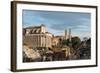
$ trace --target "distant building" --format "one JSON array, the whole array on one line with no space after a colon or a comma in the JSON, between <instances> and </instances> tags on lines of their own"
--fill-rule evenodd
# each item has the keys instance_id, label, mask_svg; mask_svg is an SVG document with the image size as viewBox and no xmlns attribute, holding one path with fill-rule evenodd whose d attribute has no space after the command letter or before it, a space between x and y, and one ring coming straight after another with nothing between
<instances>
[{"instance_id":1,"label":"distant building","mask_svg":"<svg viewBox=\"0 0 100 73\"><path fill-rule=\"evenodd\" d=\"M63 39L63 36L54 36L52 39L52 45L54 46L58 46L61 39Z\"/></svg>"},{"instance_id":2,"label":"distant building","mask_svg":"<svg viewBox=\"0 0 100 73\"><path fill-rule=\"evenodd\" d=\"M23 28L23 36L24 40L23 38L23 44L29 45L28 46L33 48L38 47L52 47L52 34L48 32L46 32L46 28L45 25L41 24L40 26L35 26L31 27Z\"/></svg>"},{"instance_id":3,"label":"distant building","mask_svg":"<svg viewBox=\"0 0 100 73\"><path fill-rule=\"evenodd\" d=\"M61 42L61 40L65 40L69 39L71 42L71 29L69 29L69 33L68 35L66 28L65 30L64 34L65 32L64 36L60 35L61 36L54 36L52 39L52 45L54 46L55 45L56 46L60 44L59 42Z\"/></svg>"}]
</instances>

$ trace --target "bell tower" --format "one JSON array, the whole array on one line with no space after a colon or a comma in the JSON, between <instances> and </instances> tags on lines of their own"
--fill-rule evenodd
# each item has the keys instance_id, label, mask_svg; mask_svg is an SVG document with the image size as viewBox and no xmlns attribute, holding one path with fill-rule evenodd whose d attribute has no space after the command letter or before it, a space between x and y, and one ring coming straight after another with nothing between
<instances>
[{"instance_id":1,"label":"bell tower","mask_svg":"<svg viewBox=\"0 0 100 73\"><path fill-rule=\"evenodd\" d=\"M65 29L65 40L67 40L67 29Z\"/></svg>"},{"instance_id":2,"label":"bell tower","mask_svg":"<svg viewBox=\"0 0 100 73\"><path fill-rule=\"evenodd\" d=\"M69 40L71 43L71 29L69 29Z\"/></svg>"},{"instance_id":3,"label":"bell tower","mask_svg":"<svg viewBox=\"0 0 100 73\"><path fill-rule=\"evenodd\" d=\"M69 41L69 45L72 46L72 41L71 37L72 39L71 34L71 29L69 29L69 33L68 37Z\"/></svg>"}]
</instances>

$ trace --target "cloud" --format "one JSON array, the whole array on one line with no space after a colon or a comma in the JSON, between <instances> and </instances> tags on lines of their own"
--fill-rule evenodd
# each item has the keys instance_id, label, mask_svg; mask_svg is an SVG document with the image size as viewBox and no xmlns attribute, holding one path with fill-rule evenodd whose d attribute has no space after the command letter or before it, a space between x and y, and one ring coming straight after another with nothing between
<instances>
[{"instance_id":1,"label":"cloud","mask_svg":"<svg viewBox=\"0 0 100 73\"><path fill-rule=\"evenodd\" d=\"M74 33L77 34L81 36L83 36L83 33L88 33L89 35L87 36L91 35L89 34L91 31L91 14L89 13L75 12L62 12L58 11L60 12L52 11L43 11L29 10L23 10L23 25L26 26L34 24L38 25L42 24L42 23L46 25L48 31L49 31L55 34L59 34L61 31L61 33L66 29L67 29L71 28Z\"/></svg>"}]
</instances>

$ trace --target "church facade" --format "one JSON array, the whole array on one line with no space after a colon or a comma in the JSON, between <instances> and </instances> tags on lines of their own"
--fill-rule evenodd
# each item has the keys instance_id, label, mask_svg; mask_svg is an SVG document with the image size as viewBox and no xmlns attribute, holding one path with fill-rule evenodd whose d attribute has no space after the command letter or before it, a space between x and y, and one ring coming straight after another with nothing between
<instances>
[{"instance_id":1,"label":"church facade","mask_svg":"<svg viewBox=\"0 0 100 73\"><path fill-rule=\"evenodd\" d=\"M52 34L48 32L46 32L46 28L45 25L41 24L40 26L36 26L24 28L23 31L24 32L23 36L24 40L23 38L23 44L25 44L32 48L39 47L51 47L52 45Z\"/></svg>"}]
</instances>

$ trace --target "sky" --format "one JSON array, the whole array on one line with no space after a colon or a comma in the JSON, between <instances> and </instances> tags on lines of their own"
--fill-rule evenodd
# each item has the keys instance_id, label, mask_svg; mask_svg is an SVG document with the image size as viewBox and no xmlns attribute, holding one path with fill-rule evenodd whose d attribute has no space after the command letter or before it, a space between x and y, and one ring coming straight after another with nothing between
<instances>
[{"instance_id":1,"label":"sky","mask_svg":"<svg viewBox=\"0 0 100 73\"><path fill-rule=\"evenodd\" d=\"M55 35L64 35L64 32L66 28L68 32L69 28L70 30L71 28L72 36L78 36L82 39L85 37L91 37L91 15L90 13L76 12L64 12L58 11L60 12L56 11L47 11L31 10L23 10L22 13L22 20L23 28L31 26L41 26L39 25L44 24L46 27L46 31L47 31Z\"/></svg>"}]
</instances>

